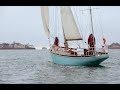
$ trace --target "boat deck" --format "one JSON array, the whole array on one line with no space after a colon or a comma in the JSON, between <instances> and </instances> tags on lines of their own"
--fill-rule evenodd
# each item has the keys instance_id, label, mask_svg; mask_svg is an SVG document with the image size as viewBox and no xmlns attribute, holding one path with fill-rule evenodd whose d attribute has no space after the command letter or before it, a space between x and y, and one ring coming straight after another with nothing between
<instances>
[{"instance_id":1,"label":"boat deck","mask_svg":"<svg viewBox=\"0 0 120 90\"><path fill-rule=\"evenodd\" d=\"M92 55L88 54L87 55L83 54L79 54L76 52L75 51L63 50L59 49L61 50L56 50L50 49L50 51L51 53L63 56L76 57L85 57L98 56L105 54L109 54L108 53L102 52L96 52Z\"/></svg>"}]
</instances>

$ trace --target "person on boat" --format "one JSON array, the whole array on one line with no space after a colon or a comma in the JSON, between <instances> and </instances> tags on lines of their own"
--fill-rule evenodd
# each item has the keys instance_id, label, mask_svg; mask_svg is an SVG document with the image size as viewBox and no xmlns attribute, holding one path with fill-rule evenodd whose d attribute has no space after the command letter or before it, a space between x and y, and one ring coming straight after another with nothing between
<instances>
[{"instance_id":1,"label":"person on boat","mask_svg":"<svg viewBox=\"0 0 120 90\"><path fill-rule=\"evenodd\" d=\"M102 49L104 53L108 53L108 48L106 44L106 40L107 39L103 38L103 44Z\"/></svg>"},{"instance_id":2,"label":"person on boat","mask_svg":"<svg viewBox=\"0 0 120 90\"><path fill-rule=\"evenodd\" d=\"M93 55L94 54L95 46L95 38L93 34L90 34L88 39L88 43L90 51L90 55Z\"/></svg>"},{"instance_id":3,"label":"person on boat","mask_svg":"<svg viewBox=\"0 0 120 90\"><path fill-rule=\"evenodd\" d=\"M52 44L52 49L56 50L55 51L59 49L59 41L58 37L55 37L55 40L53 46Z\"/></svg>"},{"instance_id":4,"label":"person on boat","mask_svg":"<svg viewBox=\"0 0 120 90\"><path fill-rule=\"evenodd\" d=\"M59 41L58 37L55 37L54 45L59 46Z\"/></svg>"},{"instance_id":5,"label":"person on boat","mask_svg":"<svg viewBox=\"0 0 120 90\"><path fill-rule=\"evenodd\" d=\"M106 40L107 39L103 38L103 44L106 44Z\"/></svg>"}]
</instances>

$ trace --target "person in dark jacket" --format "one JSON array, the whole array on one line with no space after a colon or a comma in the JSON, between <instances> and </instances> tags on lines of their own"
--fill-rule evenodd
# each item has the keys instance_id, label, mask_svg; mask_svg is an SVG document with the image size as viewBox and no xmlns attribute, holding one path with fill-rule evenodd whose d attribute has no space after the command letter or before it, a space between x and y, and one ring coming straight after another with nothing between
<instances>
[{"instance_id":1,"label":"person in dark jacket","mask_svg":"<svg viewBox=\"0 0 120 90\"><path fill-rule=\"evenodd\" d=\"M91 47L95 47L95 38L93 34L90 34L88 40L88 45Z\"/></svg>"},{"instance_id":2,"label":"person in dark jacket","mask_svg":"<svg viewBox=\"0 0 120 90\"><path fill-rule=\"evenodd\" d=\"M54 45L59 46L59 41L58 37L55 37Z\"/></svg>"},{"instance_id":3,"label":"person in dark jacket","mask_svg":"<svg viewBox=\"0 0 120 90\"><path fill-rule=\"evenodd\" d=\"M59 41L58 37L55 37L55 40L53 45L52 46L52 50L57 51L59 48Z\"/></svg>"},{"instance_id":4,"label":"person in dark jacket","mask_svg":"<svg viewBox=\"0 0 120 90\"><path fill-rule=\"evenodd\" d=\"M95 46L95 38L93 34L90 34L88 40L88 44L90 48L90 55L93 55L94 54Z\"/></svg>"}]
</instances>

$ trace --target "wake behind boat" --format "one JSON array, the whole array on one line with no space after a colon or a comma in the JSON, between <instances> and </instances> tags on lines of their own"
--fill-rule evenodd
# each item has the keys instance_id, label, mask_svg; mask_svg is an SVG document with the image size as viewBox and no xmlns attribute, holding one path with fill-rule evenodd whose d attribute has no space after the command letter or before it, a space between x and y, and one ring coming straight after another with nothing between
<instances>
[{"instance_id":1,"label":"wake behind boat","mask_svg":"<svg viewBox=\"0 0 120 90\"><path fill-rule=\"evenodd\" d=\"M96 48L96 40L94 35L95 35L93 28L93 24L92 17L91 6L89 10L90 10L91 26L91 34L89 35L87 43L86 42L83 38L83 35L80 34L79 30L70 7L68 6L62 6L60 7L60 11L62 27L62 31L63 43L60 38L61 37L60 35L59 39L57 35L51 36L53 35L50 29L49 20L49 10L47 6L42 6L41 8L41 12L44 28L45 31L48 37L50 45L50 52L54 63L58 64L67 65L78 65L82 66L91 65L93 66L98 65L102 62L108 58L109 58L108 52L106 52L106 40L107 39L103 38L103 44L101 49L99 49L103 51L97 51ZM88 46L85 48L80 47L78 44L79 48L77 46L75 47L70 46L69 42L73 42L74 41L81 41ZM52 45L51 44L50 38L54 39L54 41ZM57 30L56 31L57 33Z\"/></svg>"}]
</instances>

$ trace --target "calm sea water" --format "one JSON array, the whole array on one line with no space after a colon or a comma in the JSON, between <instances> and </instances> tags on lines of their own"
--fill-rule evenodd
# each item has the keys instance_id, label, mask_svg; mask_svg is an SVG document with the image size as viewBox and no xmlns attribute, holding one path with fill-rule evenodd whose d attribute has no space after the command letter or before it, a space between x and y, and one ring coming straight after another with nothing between
<instances>
[{"instance_id":1,"label":"calm sea water","mask_svg":"<svg viewBox=\"0 0 120 90\"><path fill-rule=\"evenodd\" d=\"M110 54L110 58L100 64L102 65L98 67L94 67L76 66L66 66L54 64L53 65L52 60L50 56L49 51L45 50L0 50L0 84L119 84L120 82L120 50L109 50Z\"/></svg>"}]
</instances>

